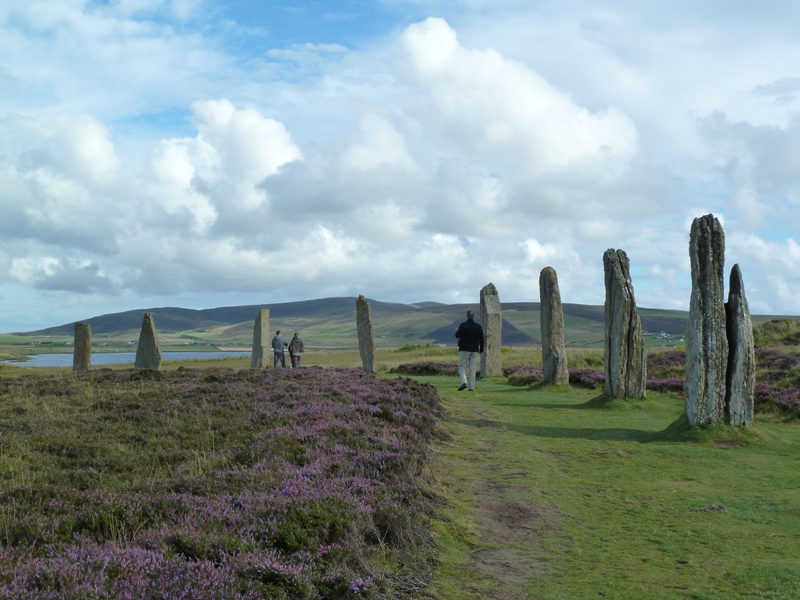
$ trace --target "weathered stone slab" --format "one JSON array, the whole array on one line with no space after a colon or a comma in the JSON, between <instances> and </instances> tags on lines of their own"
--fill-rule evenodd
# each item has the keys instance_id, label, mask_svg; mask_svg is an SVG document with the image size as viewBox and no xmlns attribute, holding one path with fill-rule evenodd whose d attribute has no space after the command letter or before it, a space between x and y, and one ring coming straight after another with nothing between
<instances>
[{"instance_id":1,"label":"weathered stone slab","mask_svg":"<svg viewBox=\"0 0 800 600\"><path fill-rule=\"evenodd\" d=\"M725 245L724 232L719 222L712 214L694 219L691 229L690 238L690 253L692 286L686 342L686 371L685 380L686 414L691 425L720 423L724 420L728 355L723 274Z\"/></svg>"},{"instance_id":2,"label":"weathered stone slab","mask_svg":"<svg viewBox=\"0 0 800 600\"><path fill-rule=\"evenodd\" d=\"M727 337L729 346L725 411L725 422L733 425L743 425L752 426L753 420L756 371L753 329L740 268L736 263L731 270L728 300L726 305L727 329Z\"/></svg>"},{"instance_id":3,"label":"weathered stone slab","mask_svg":"<svg viewBox=\"0 0 800 600\"><path fill-rule=\"evenodd\" d=\"M272 355L270 328L270 310L262 307L255 319L254 326L251 356L251 369L260 369L267 368L269 362L264 358Z\"/></svg>"},{"instance_id":4,"label":"weathered stone slab","mask_svg":"<svg viewBox=\"0 0 800 600\"><path fill-rule=\"evenodd\" d=\"M563 333L564 326L562 306L556 271L551 267L546 267L541 271L539 280L540 292L540 319L542 342L542 362L545 382L558 385L568 385L569 377Z\"/></svg>"},{"instance_id":5,"label":"weathered stone slab","mask_svg":"<svg viewBox=\"0 0 800 600\"><path fill-rule=\"evenodd\" d=\"M357 333L362 367L366 372L375 373L374 362L375 346L373 329L370 308L367 300L363 295L359 295L356 303L357 319Z\"/></svg>"},{"instance_id":6,"label":"weathered stone slab","mask_svg":"<svg viewBox=\"0 0 800 600\"><path fill-rule=\"evenodd\" d=\"M76 322L74 326L74 338L73 369L74 372L88 371L91 367L91 331L89 323Z\"/></svg>"},{"instance_id":7,"label":"weathered stone slab","mask_svg":"<svg viewBox=\"0 0 800 600\"><path fill-rule=\"evenodd\" d=\"M502 324L502 310L497 288L490 282L480 291L480 305L481 323L484 329L485 340L480 369L482 378L502 375L501 354Z\"/></svg>"},{"instance_id":8,"label":"weathered stone slab","mask_svg":"<svg viewBox=\"0 0 800 600\"><path fill-rule=\"evenodd\" d=\"M144 315L142 327L139 338L135 361L135 369L148 369L159 370L162 362L162 355L158 344L158 340L152 314L148 312Z\"/></svg>"},{"instance_id":9,"label":"weathered stone slab","mask_svg":"<svg viewBox=\"0 0 800 600\"><path fill-rule=\"evenodd\" d=\"M644 398L646 394L646 353L640 319L638 314L630 272L629 259L623 250L608 249L603 257L605 280L605 343L604 347L605 363L605 393L615 398Z\"/></svg>"}]
</instances>

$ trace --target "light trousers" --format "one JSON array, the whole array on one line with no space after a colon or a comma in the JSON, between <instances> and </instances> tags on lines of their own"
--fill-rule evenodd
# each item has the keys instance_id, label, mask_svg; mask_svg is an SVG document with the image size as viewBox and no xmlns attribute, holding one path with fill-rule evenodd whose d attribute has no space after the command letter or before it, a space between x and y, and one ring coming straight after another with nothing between
<instances>
[{"instance_id":1,"label":"light trousers","mask_svg":"<svg viewBox=\"0 0 800 600\"><path fill-rule=\"evenodd\" d=\"M459 364L458 368L461 382L463 384L467 384L469 390L474 390L475 386L478 352L459 351Z\"/></svg>"}]
</instances>

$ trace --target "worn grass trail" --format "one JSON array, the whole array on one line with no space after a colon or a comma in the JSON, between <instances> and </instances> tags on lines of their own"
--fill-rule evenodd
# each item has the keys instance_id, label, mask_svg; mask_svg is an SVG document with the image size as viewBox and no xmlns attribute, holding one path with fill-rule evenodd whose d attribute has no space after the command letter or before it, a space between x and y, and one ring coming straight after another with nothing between
<instances>
[{"instance_id":1,"label":"worn grass trail","mask_svg":"<svg viewBox=\"0 0 800 600\"><path fill-rule=\"evenodd\" d=\"M721 427L694 431L679 420L684 401L676 396L651 393L645 401L606 401L593 390L513 387L500 378L480 382L475 393L456 392L457 380L451 377L416 377L437 386L448 410L447 425L454 439L442 445L436 464L437 491L446 502L436 533L443 550L431 592L438 598L469 599L691 598L696 599L763 598L800 598L800 424L759 419L752 430Z\"/></svg>"}]
</instances>

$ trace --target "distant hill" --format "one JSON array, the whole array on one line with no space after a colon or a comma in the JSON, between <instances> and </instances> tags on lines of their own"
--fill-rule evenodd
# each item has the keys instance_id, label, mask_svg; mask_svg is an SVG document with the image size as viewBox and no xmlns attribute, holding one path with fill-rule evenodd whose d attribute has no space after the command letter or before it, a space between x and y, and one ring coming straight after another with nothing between
<instances>
[{"instance_id":1,"label":"distant hill","mask_svg":"<svg viewBox=\"0 0 800 600\"><path fill-rule=\"evenodd\" d=\"M249 344L252 338L253 321L261 308L270 308L271 330L281 329L288 333L296 331L314 347L355 347L355 297L338 297L286 303L224 307L198 310L175 307L154 307L98 316L85 319L95 336L135 339L138 335L144 314L152 313L159 334L173 334L185 338L223 344ZM451 305L434 302L407 304L370 300L377 346L388 346L426 343L451 345L455 343L454 332L470 307L478 312L477 304L459 304ZM517 303L503 303L503 346L536 345L540 343L539 302ZM602 344L604 323L604 310L602 306L563 304L567 345L586 346ZM682 335L686 328L687 312L640 309L644 329L649 332ZM73 322L47 329L17 334L27 336L72 336L74 328Z\"/></svg>"},{"instance_id":2,"label":"distant hill","mask_svg":"<svg viewBox=\"0 0 800 600\"><path fill-rule=\"evenodd\" d=\"M262 307L270 308L271 330L281 329L288 334L298 330L308 346L318 348L356 348L355 297L338 297L285 303L224 307L199 310L171 307L141 309L93 317L83 320L90 324L93 335L121 339L137 339L145 312L152 312L159 335L170 334L180 339L223 345L248 345L252 342L253 321ZM478 304L445 304L434 302L407 304L370 300L377 346L399 346L409 344L455 344L454 332L469 308L478 311ZM568 346L602 347L604 336L604 307L564 303L565 339ZM536 302L509 302L503 304L503 321L502 344L506 346L540 345L540 304ZM662 339L679 340L686 332L688 313L684 311L638 308L644 332ZM73 336L74 324L70 323L37 331L17 334L25 336ZM753 316L754 322L764 322L773 317Z\"/></svg>"}]
</instances>

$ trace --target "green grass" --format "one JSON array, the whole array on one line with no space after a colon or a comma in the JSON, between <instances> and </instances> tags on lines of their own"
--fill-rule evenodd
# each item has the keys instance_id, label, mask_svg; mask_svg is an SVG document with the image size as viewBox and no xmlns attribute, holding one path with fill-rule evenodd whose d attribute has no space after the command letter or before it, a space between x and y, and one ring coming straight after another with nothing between
<instances>
[{"instance_id":1,"label":"green grass","mask_svg":"<svg viewBox=\"0 0 800 600\"><path fill-rule=\"evenodd\" d=\"M592 598L691 599L755 598L774 599L800 598L800 485L800 422L757 414L755 428L690 428L681 417L685 405L679 396L649 392L646 401L608 401L599 391L545 386L515 387L498 378L478 382L476 393L458 392L454 377L413 377L436 386L448 410L446 425L453 439L439 444L434 476L442 513L434 532L441 551L431 592L440 599ZM454 349L419 344L397 349L378 349L375 361L381 371L409 362L457 362ZM358 351L307 352L303 363L324 366L359 366ZM20 448L17 455L7 449L1 458L8 477L18 484L36 477L36 467L22 467L22 457L33 448ZM247 369L249 357L167 363L165 369L219 365ZM539 363L538 349L503 349L503 365ZM570 366L597 367L602 350L568 349ZM69 407L56 404L38 410L62 411L65 421L74 418ZM28 373L29 369L0 366L0 376ZM51 440L51 449L73 452L63 440Z\"/></svg>"},{"instance_id":2,"label":"green grass","mask_svg":"<svg viewBox=\"0 0 800 600\"><path fill-rule=\"evenodd\" d=\"M439 490L448 503L436 535L444 548L434 590L439 598L733 598L800 598L800 551L800 491L796 483L800 462L800 423L777 423L758 419L755 428L690 428L681 418L684 400L675 396L650 393L645 401L606 401L597 391L546 387L516 389L500 379L479 382L475 394L457 393L455 378L427 377L444 398L453 440L442 447L438 462ZM494 502L534 516L517 524L527 535L493 536L485 512ZM493 571L487 556L499 558ZM705 507L724 506L725 513Z\"/></svg>"},{"instance_id":3,"label":"green grass","mask_svg":"<svg viewBox=\"0 0 800 600\"><path fill-rule=\"evenodd\" d=\"M785 319L775 319L762 323L754 328L754 337L757 344L763 346L772 346L778 344L784 344L797 345L800 340L800 321L793 319L783 318Z\"/></svg>"}]
</instances>

